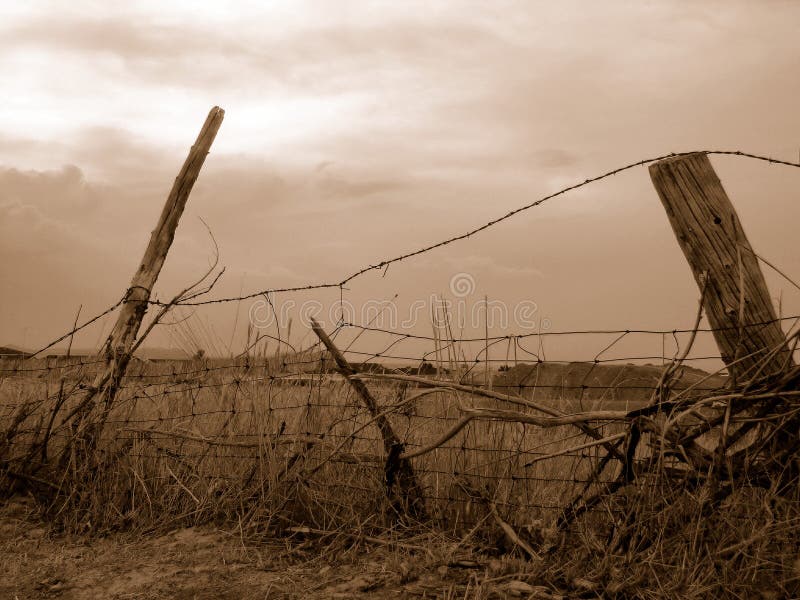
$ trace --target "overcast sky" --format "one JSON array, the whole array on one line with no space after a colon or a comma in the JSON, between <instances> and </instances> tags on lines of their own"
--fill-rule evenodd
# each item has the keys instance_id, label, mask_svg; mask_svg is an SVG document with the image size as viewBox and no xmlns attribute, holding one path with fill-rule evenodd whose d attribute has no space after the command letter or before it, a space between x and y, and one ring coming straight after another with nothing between
<instances>
[{"instance_id":1,"label":"overcast sky","mask_svg":"<svg viewBox=\"0 0 800 600\"><path fill-rule=\"evenodd\" d=\"M0 343L39 347L69 329L80 304L85 318L118 300L128 284L174 178L211 106L224 107L226 118L191 197L156 293L166 299L204 270L214 251L200 217L214 233L226 273L212 296L340 280L361 267L462 232L560 188L644 157L697 149L738 149L797 162L800 149L800 45L797 38L800 2L738 2L137 2L111 10L107 2L0 3L0 287ZM692 326L698 292L644 167L556 199L474 237L352 282L345 293L354 303L397 296L401 307L439 292L448 296L453 275L467 272L476 284L471 300L531 301L552 330L599 328L679 328ZM757 252L800 280L800 250L795 232L800 219L800 170L727 157L711 158ZM230 304L196 314L224 340L244 338L248 306ZM768 271L768 281L785 314L800 312L798 291ZM94 346L104 333L93 327L75 343ZM332 294L316 293L291 298L331 300Z\"/></svg>"}]
</instances>

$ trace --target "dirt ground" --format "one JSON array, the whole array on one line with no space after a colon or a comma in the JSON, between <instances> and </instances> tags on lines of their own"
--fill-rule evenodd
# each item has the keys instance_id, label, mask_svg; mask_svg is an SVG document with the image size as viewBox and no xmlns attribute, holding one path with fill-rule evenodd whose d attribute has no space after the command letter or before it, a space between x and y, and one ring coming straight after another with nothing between
<instances>
[{"instance_id":1,"label":"dirt ground","mask_svg":"<svg viewBox=\"0 0 800 600\"><path fill-rule=\"evenodd\" d=\"M36 518L32 501L18 498L0 504L0 598L20 599L58 598L79 600L99 598L120 599L285 598L558 598L545 587L533 585L525 575L525 563L511 559L482 559L462 553L441 554L362 541L356 546L332 552L330 543L322 547L315 538L276 540L256 545L243 543L233 532L210 527L179 529L160 536L61 536L52 534L46 524Z\"/></svg>"}]
</instances>

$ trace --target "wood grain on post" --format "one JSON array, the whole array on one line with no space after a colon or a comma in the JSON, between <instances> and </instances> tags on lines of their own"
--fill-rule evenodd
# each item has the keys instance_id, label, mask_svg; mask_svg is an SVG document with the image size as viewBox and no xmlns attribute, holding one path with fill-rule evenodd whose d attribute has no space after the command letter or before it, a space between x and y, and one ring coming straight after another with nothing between
<instances>
[{"instance_id":1,"label":"wood grain on post","mask_svg":"<svg viewBox=\"0 0 800 600\"><path fill-rule=\"evenodd\" d=\"M649 167L651 179L665 208L678 242L692 270L699 289L705 288L704 307L723 360L736 381L741 382L757 374L770 375L793 365L784 334L774 309L763 274L731 202L705 153L693 153L658 161Z\"/></svg>"},{"instance_id":2,"label":"wood grain on post","mask_svg":"<svg viewBox=\"0 0 800 600\"><path fill-rule=\"evenodd\" d=\"M173 185L139 266L132 279L126 300L123 304L114 327L103 347L103 353L107 361L106 373L100 376L107 383L106 394L106 405L112 402L116 384L124 372L130 359L130 352L138 334L151 294L174 238L175 232L191 191L224 118L224 110L215 106L210 112Z\"/></svg>"}]
</instances>

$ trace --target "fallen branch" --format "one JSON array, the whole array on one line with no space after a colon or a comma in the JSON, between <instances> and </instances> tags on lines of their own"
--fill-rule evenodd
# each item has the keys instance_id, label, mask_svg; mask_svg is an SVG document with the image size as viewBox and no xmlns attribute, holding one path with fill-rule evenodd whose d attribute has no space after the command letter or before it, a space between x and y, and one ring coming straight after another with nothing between
<instances>
[{"instance_id":1,"label":"fallen branch","mask_svg":"<svg viewBox=\"0 0 800 600\"><path fill-rule=\"evenodd\" d=\"M127 427L120 430L131 432L145 434L154 434L166 437L171 437L194 441L215 446L245 448L258 448L266 446L263 441L253 442L239 442L208 438L198 435L174 431L168 431L156 429ZM299 436L295 437L283 437L269 441L268 445L281 445L295 443L317 443L321 441L319 438L312 436Z\"/></svg>"},{"instance_id":2,"label":"fallen branch","mask_svg":"<svg viewBox=\"0 0 800 600\"><path fill-rule=\"evenodd\" d=\"M301 526L296 527L288 527L287 531L298 534L308 535L329 536L341 536L356 540L363 540L372 543L383 545L393 546L409 550L413 550L427 553L429 556L433 557L431 550L423 546L356 533L350 533L339 531L330 531Z\"/></svg>"},{"instance_id":3,"label":"fallen branch","mask_svg":"<svg viewBox=\"0 0 800 600\"><path fill-rule=\"evenodd\" d=\"M628 411L592 411L580 413L568 414L556 417L540 417L516 411L500 409L474 408L460 407L462 412L475 418L497 420L530 424L542 427L552 427L599 421L629 421Z\"/></svg>"},{"instance_id":4,"label":"fallen branch","mask_svg":"<svg viewBox=\"0 0 800 600\"><path fill-rule=\"evenodd\" d=\"M174 478L177 483L194 501L198 506L201 504L200 500L185 486L170 468L167 464L166 468L169 474Z\"/></svg>"},{"instance_id":5,"label":"fallen branch","mask_svg":"<svg viewBox=\"0 0 800 600\"><path fill-rule=\"evenodd\" d=\"M475 395L503 401L537 410L551 416L561 416L562 412L554 408L521 397L488 390L479 387L438 380L439 381L430 380L423 377L409 375L370 373L359 373L348 376L353 379L377 379L403 381L455 391L461 391Z\"/></svg>"},{"instance_id":6,"label":"fallen branch","mask_svg":"<svg viewBox=\"0 0 800 600\"><path fill-rule=\"evenodd\" d=\"M538 462L549 459L597 446L616 441L626 437L627 433L621 433L606 437L605 438L577 446L572 447L535 458L524 465L525 467L529 467Z\"/></svg>"},{"instance_id":7,"label":"fallen branch","mask_svg":"<svg viewBox=\"0 0 800 600\"><path fill-rule=\"evenodd\" d=\"M499 409L487 409L458 407L465 415L452 427L433 442L426 446L416 450L402 454L400 459L411 459L428 453L440 447L456 435L473 420L498 420L531 424L543 427L551 427L605 420L627 420L629 414L625 411L596 411L556 417L539 417L519 412ZM602 445L609 448L610 442L615 441L619 437L613 436L609 438L601 438L589 445ZM619 454L615 447L614 454Z\"/></svg>"},{"instance_id":8,"label":"fallen branch","mask_svg":"<svg viewBox=\"0 0 800 600\"><path fill-rule=\"evenodd\" d=\"M540 560L541 556L536 552L533 549L529 544L519 537L511 526L501 518L497 510L496 505L492 502L487 503L490 512L497 523L501 528L510 541L521 548L534 560Z\"/></svg>"},{"instance_id":9,"label":"fallen branch","mask_svg":"<svg viewBox=\"0 0 800 600\"><path fill-rule=\"evenodd\" d=\"M478 500L485 505L491 515L509 540L515 545L523 549L528 556L535 560L540 560L541 556L526 542L514 531L513 527L501 517L494 502L486 494L479 490L472 487L464 481L460 480L456 484L462 488L467 495Z\"/></svg>"},{"instance_id":10,"label":"fallen branch","mask_svg":"<svg viewBox=\"0 0 800 600\"><path fill-rule=\"evenodd\" d=\"M413 382L432 387L445 387L454 391L462 391L470 394L504 401L536 410L554 417L562 417L564 413L554 408L517 396L509 395L480 388L451 382L435 381L420 377L407 375L391 374L360 373L347 376L351 379L364 379L393 380ZM574 425L588 436L599 441L603 437L599 432L583 423L579 422ZM625 459L614 446L605 445L606 450L620 461ZM463 423L460 428L467 424Z\"/></svg>"},{"instance_id":11,"label":"fallen branch","mask_svg":"<svg viewBox=\"0 0 800 600\"><path fill-rule=\"evenodd\" d=\"M50 488L57 491L60 489L57 485L45 480L34 476L21 473L7 469L1 470L0 474L4 474L10 477L26 481Z\"/></svg>"},{"instance_id":12,"label":"fallen branch","mask_svg":"<svg viewBox=\"0 0 800 600\"><path fill-rule=\"evenodd\" d=\"M386 455L385 472L387 494L394 509L399 515L405 513L418 517L425 517L424 495L411 465L408 461L402 458L403 444L395 432L386 414L380 411L377 403L363 381L350 377L357 373L318 322L312 318L311 325L314 332L333 358L340 373L345 376L362 401L380 431Z\"/></svg>"}]
</instances>

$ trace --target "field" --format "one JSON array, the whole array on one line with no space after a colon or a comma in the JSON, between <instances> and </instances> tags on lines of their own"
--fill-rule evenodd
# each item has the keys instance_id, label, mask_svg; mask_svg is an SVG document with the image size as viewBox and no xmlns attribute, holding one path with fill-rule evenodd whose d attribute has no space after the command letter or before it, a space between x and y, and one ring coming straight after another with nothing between
<instances>
[{"instance_id":1,"label":"field","mask_svg":"<svg viewBox=\"0 0 800 600\"><path fill-rule=\"evenodd\" d=\"M54 533L40 517L32 500L16 499L0 506L0 550L4 558L4 572L0 582L0 596L7 598L132 599L176 598L180 599L253 598L297 600L305 598L493 598L519 597L537 592L540 598L552 598L544 585L536 585L530 564L518 559L487 559L444 537L428 535L416 545L407 542L398 546L339 535L329 538L303 536L275 539L256 544L244 542L237 532L210 526L177 529L147 536L119 533L111 536L89 537Z\"/></svg>"},{"instance_id":2,"label":"field","mask_svg":"<svg viewBox=\"0 0 800 600\"><path fill-rule=\"evenodd\" d=\"M775 457L795 451L780 438L793 421L794 371L737 393L730 378L671 361L663 365L598 362L506 364L490 373L358 364L358 373L338 374L329 356L314 348L304 353L217 359L132 361L114 387L113 403L93 390L107 371L101 358L4 359L0 364L0 481L5 492L3 526L10 592L20 597L164 597L177 587L188 597L237 597L255 593L278 598L427 597L461 598L672 597L790 597L800 590L797 537L800 524L793 474ZM721 442L742 450L748 465L737 471L713 456ZM698 473L702 469L727 469L729 480ZM732 412L724 402L751 397Z\"/></svg>"},{"instance_id":3,"label":"field","mask_svg":"<svg viewBox=\"0 0 800 600\"><path fill-rule=\"evenodd\" d=\"M429 450L409 460L424 498L424 510L411 518L386 493L387 476L380 431L344 377L308 370L308 357L299 356L293 368L266 361L196 361L132 362L90 457L76 441L76 425L70 420L100 365L88 360L3 360L0 384L0 424L6 433L4 482L14 493L3 508L2 523L10 584L0 590L26 597L160 597L179 587L187 597L235 597L255 593L277 598L374 596L475 598L564 597L578 590L592 598L600 583L583 575L579 562L555 566L548 554L564 544L596 553L606 543L598 536L605 513L624 515L624 504L611 496L565 530L557 531L553 523L575 496L590 483L603 454L598 443L582 449L592 438L574 426L543 427L494 419L473 420L448 437L470 408L537 413L519 402L541 402L566 414L603 409L630 411L646 405L665 367L624 365L552 364L519 365L494 374L491 391L509 400L455 390L444 377L428 386L402 380L367 379L370 391L410 453ZM680 374L673 391L707 395L727 382L687 367ZM620 570L604 587L623 595L643 582ZM603 437L624 432L624 425L612 421L598 426ZM604 473L593 485L611 484L621 476L618 469ZM640 447L636 457L645 462L649 451Z\"/></svg>"},{"instance_id":4,"label":"field","mask_svg":"<svg viewBox=\"0 0 800 600\"><path fill-rule=\"evenodd\" d=\"M13 357L0 360L0 474L5 552L12 582L3 589L17 596L162 597L178 586L186 597L218 596L339 597L377 596L471 598L685 598L800 597L800 502L798 317L778 317L758 264L705 152L663 156L650 166L651 176L700 289L700 299L693 329L548 331L489 336L488 297L482 337L454 336L447 307L432 309L433 337L344 321L344 311L332 336L311 317L314 344L301 351L289 344L291 319L282 338L271 296L278 292L340 288L362 275L463 239L542 202L549 196L466 233L363 268L343 281L204 301L224 272L212 261L204 277L165 303L150 298L192 184L225 113L215 106L191 150L129 289L117 303L51 343L61 343L118 309L116 323L97 357ZM251 316L242 353L198 342L198 336L213 341L209 328L194 332L183 307L230 302L238 302L261 295L276 319L276 336L257 330ZM192 360L154 361L136 359L136 351L158 324L190 344ZM579 363L544 360L544 337L549 351L560 341L591 357ZM718 350L691 355L698 335L712 336ZM558 192L554 196L652 161L635 162ZM637 345L636 335L660 342L660 352ZM704 360L723 368L711 374L695 367ZM495 357L501 345L507 346L504 364ZM353 348L375 333L372 346ZM797 165L745 153L751 159Z\"/></svg>"},{"instance_id":5,"label":"field","mask_svg":"<svg viewBox=\"0 0 800 600\"><path fill-rule=\"evenodd\" d=\"M270 373L270 367L200 362L135 363L131 368L97 445L104 469L92 475L91 493L78 491L66 501L92 515L92 529L103 531L129 526L195 525L222 517L235 520L247 531L259 529L267 521L271 527L306 525L325 530L347 527L367 529L388 527L393 517L386 501L384 464L379 430L344 378L322 374ZM525 528L553 517L589 475L594 455L573 450L545 461L539 459L581 444L586 436L578 429L566 427L538 428L515 422L474 420L444 443L411 461L424 494L427 519L442 531L463 532L486 519L488 498L514 527ZM34 360L7 366L2 388L2 404L5 423L23 410L26 416L15 427L12 461L22 461L50 427L47 460L67 465L66 471L78 479L83 475L68 468L76 449L63 444L73 434L66 420L82 397L78 391L96 375L91 364L49 366ZM419 451L460 423L460 406L519 410L520 406L497 399L478 398L443 388L425 388L404 382L370 382L371 391L410 452ZM567 413L599 403L585 393L582 401L558 396L551 404ZM495 390L520 386L511 373L497 381ZM64 522L69 529L80 528L79 520ZM560 396L575 395L562 388ZM46 416L56 415L51 425Z\"/></svg>"},{"instance_id":6,"label":"field","mask_svg":"<svg viewBox=\"0 0 800 600\"><path fill-rule=\"evenodd\" d=\"M532 565L504 554L514 548L490 516L489 502L514 529L541 542L546 523L574 492L575 482L592 458L574 452L525 468L526 461L570 447L578 436L559 427L531 433L521 424L486 421L474 422L442 446L412 461L425 495L425 523L398 523L386 495L380 435L344 379L326 374L270 373L270 367L203 361L132 364L98 447L99 467L90 474L76 469L77 452L65 444L72 434L67 418L81 398L79 390L95 377L98 365L78 359L71 361L5 361L1 386L2 428L15 434L9 462L25 462L49 425L48 462L63 465L68 492L49 504L18 496L3 508L4 552L10 564L8 592L24 597L159 597L177 585L190 597L237 597L257 590L267 597L346 597L390 593L402 597L502 597L549 589L535 587ZM459 421L458 403L468 400L463 394L380 381L369 386L382 407L396 407L391 421L410 449L423 447ZM509 404L484 398L472 401L475 406L508 408ZM565 409L575 403L562 399Z\"/></svg>"}]
</instances>

